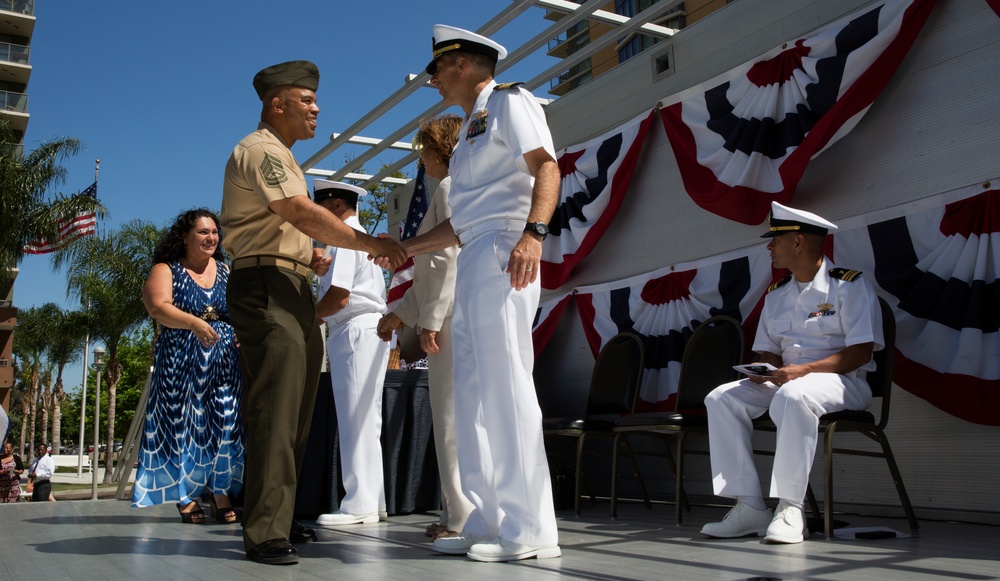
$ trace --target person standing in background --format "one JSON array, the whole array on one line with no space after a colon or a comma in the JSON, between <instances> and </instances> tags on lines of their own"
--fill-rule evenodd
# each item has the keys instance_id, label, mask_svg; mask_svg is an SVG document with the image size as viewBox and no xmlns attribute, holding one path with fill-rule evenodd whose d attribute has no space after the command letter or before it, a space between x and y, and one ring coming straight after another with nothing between
<instances>
[{"instance_id":1,"label":"person standing in background","mask_svg":"<svg viewBox=\"0 0 1000 581\"><path fill-rule=\"evenodd\" d=\"M15 503L20 501L20 477L23 473L23 464L21 458L13 452L13 444L5 439L3 442L3 451L0 457L0 503ZM3 431L4 426L0 425L0 431Z\"/></svg>"},{"instance_id":2,"label":"person standing in background","mask_svg":"<svg viewBox=\"0 0 1000 581\"><path fill-rule=\"evenodd\" d=\"M210 492L211 516L221 523L233 523L238 518L231 502L242 490L244 471L244 440L239 409L243 388L237 341L231 324L225 297L229 275L221 245L223 236L216 216L205 207L180 213L154 251L153 267L143 289L143 302L151 317L164 326L156 341L146 414L132 499L132 507L145 507L175 501L183 523L203 523L206 517L197 500L205 489Z\"/></svg>"},{"instance_id":3,"label":"person standing in background","mask_svg":"<svg viewBox=\"0 0 1000 581\"><path fill-rule=\"evenodd\" d=\"M429 385L436 456L441 483L442 509L438 523L429 524L425 533L433 538L458 535L474 507L462 492L458 463L454 407L455 388L451 325L459 247L453 245L441 250L414 257L413 283L391 312L379 321L379 336L386 341L390 341L394 330L405 325L417 329L421 347L427 355ZM441 182L428 203L427 212L416 231L417 235L427 232L452 216L447 199L452 179L448 176L451 154L457 142L462 119L455 115L443 115L436 118L423 120L414 139L415 148L420 152L420 161L428 176Z\"/></svg>"},{"instance_id":4,"label":"person standing in background","mask_svg":"<svg viewBox=\"0 0 1000 581\"><path fill-rule=\"evenodd\" d=\"M33 484L32 499L33 502L52 500L51 495L51 482L50 480L54 473L54 462L49 454L47 445L43 444L39 444L36 451L36 459L30 468L28 477L32 480Z\"/></svg>"},{"instance_id":5,"label":"person standing in background","mask_svg":"<svg viewBox=\"0 0 1000 581\"><path fill-rule=\"evenodd\" d=\"M333 248L330 253L332 260L329 271L320 279L316 316L324 319L328 327L327 351L330 362L330 373L337 417L343 482L346 494L336 512L318 516L316 523L321 526L377 523L386 510L383 459L381 444L383 387L390 349L376 334L377 323L386 309L384 277L381 270L369 261L362 252ZM363 188L318 178L314 183L314 201L355 230L365 231L356 215L359 197L368 194Z\"/></svg>"}]
</instances>

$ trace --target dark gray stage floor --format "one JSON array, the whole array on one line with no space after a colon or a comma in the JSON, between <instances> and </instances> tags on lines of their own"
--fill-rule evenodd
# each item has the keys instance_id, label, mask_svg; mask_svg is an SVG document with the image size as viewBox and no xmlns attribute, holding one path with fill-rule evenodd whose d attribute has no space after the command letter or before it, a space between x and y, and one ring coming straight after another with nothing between
<instances>
[{"instance_id":1,"label":"dark gray stage floor","mask_svg":"<svg viewBox=\"0 0 1000 581\"><path fill-rule=\"evenodd\" d=\"M559 513L562 559L499 564L480 563L433 553L422 531L433 515L397 516L377 525L357 525L336 530L319 529L320 542L302 546L300 565L280 567L259 565L245 560L239 525L185 525L180 522L173 505L133 510L126 501L103 500L0 505L0 580L227 579L296 579L383 580L461 579L509 581L561 577L576 579L631 579L740 580L755 578L855 580L1000 579L1000 527L993 526L923 521L919 537L862 541L826 540L816 535L799 545L768 545L753 537L733 540L708 540L697 534L703 523L723 517L725 508L695 506L684 525L672 525L673 506L657 504L651 512L636 504L622 505L619 519L610 521L607 502L585 509L583 518L574 518L571 511ZM847 516L853 526L886 526L908 533L904 519Z\"/></svg>"}]
</instances>

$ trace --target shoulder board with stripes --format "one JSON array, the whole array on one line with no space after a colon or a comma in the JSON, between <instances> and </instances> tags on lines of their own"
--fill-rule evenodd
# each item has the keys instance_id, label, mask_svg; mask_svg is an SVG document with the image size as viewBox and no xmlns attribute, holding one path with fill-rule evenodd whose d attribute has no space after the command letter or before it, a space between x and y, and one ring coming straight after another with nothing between
<instances>
[{"instance_id":1,"label":"shoulder board with stripes","mask_svg":"<svg viewBox=\"0 0 1000 581\"><path fill-rule=\"evenodd\" d=\"M767 292L770 292L775 290L786 284L791 280L792 276L790 275L774 283L768 287Z\"/></svg>"},{"instance_id":2,"label":"shoulder board with stripes","mask_svg":"<svg viewBox=\"0 0 1000 581\"><path fill-rule=\"evenodd\" d=\"M523 82L510 82L506 83L499 83L494 87L494 91L507 90L517 87L524 84Z\"/></svg>"},{"instance_id":3,"label":"shoulder board with stripes","mask_svg":"<svg viewBox=\"0 0 1000 581\"><path fill-rule=\"evenodd\" d=\"M830 277L850 282L855 281L862 273L861 271L839 268L834 268L829 271Z\"/></svg>"}]
</instances>

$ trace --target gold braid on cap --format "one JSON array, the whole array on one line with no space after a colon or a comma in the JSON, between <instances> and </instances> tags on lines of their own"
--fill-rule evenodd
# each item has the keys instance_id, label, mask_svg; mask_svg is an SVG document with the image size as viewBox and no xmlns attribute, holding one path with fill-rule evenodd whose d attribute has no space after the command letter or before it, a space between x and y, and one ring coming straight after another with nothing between
<instances>
[{"instance_id":1,"label":"gold braid on cap","mask_svg":"<svg viewBox=\"0 0 1000 581\"><path fill-rule=\"evenodd\" d=\"M449 45L445 46L438 49L433 52L432 60L439 58L442 55L447 52L461 48L461 44L459 43Z\"/></svg>"},{"instance_id":2,"label":"gold braid on cap","mask_svg":"<svg viewBox=\"0 0 1000 581\"><path fill-rule=\"evenodd\" d=\"M797 231L801 229L801 225L791 225L787 226L772 226L768 229L773 232L782 231Z\"/></svg>"}]
</instances>

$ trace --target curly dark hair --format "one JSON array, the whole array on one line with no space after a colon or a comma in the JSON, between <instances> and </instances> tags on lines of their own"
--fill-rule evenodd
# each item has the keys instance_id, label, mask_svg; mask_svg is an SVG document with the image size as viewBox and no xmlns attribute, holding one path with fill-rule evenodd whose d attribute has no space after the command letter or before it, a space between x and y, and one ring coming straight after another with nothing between
<instances>
[{"instance_id":1,"label":"curly dark hair","mask_svg":"<svg viewBox=\"0 0 1000 581\"><path fill-rule=\"evenodd\" d=\"M433 118L426 118L420 121L418 131L414 138L414 142L437 153L446 167L450 165L451 154L458 141L458 136L462 123L462 118L456 115L446 114Z\"/></svg>"},{"instance_id":2,"label":"curly dark hair","mask_svg":"<svg viewBox=\"0 0 1000 581\"><path fill-rule=\"evenodd\" d=\"M223 262L227 259L222 247L223 233L217 216L207 208L197 208L179 214L157 246L153 256L153 263L165 263L169 264L182 258L186 252L184 238L192 230L199 219L205 217L210 218L219 230L217 247L213 257L218 261Z\"/></svg>"}]
</instances>

